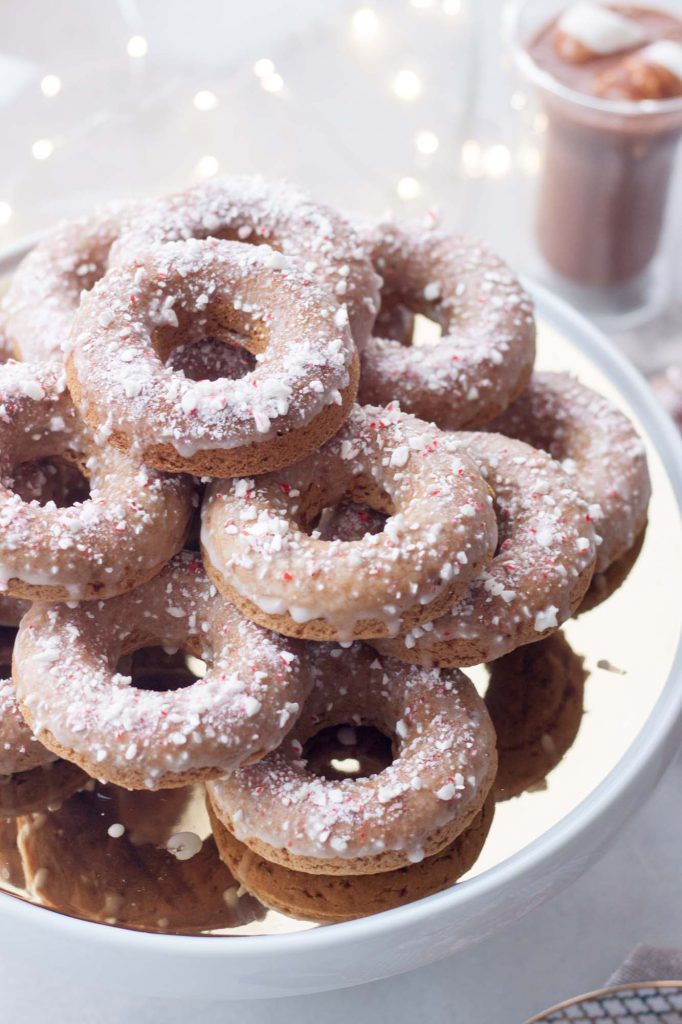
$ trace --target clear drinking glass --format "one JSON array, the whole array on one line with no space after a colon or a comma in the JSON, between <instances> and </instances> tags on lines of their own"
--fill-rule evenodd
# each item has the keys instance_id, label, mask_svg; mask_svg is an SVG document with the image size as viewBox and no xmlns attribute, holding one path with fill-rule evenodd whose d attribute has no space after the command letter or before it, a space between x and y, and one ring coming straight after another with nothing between
<instances>
[{"instance_id":1,"label":"clear drinking glass","mask_svg":"<svg viewBox=\"0 0 682 1024\"><path fill-rule=\"evenodd\" d=\"M539 98L546 121L543 158L536 204L535 235L540 254L563 285L562 290L591 315L652 314L664 306L669 290L670 255L668 241L674 242L674 226L671 221L671 197L679 159L678 144L682 130L682 98L653 101L607 100L568 88L536 63L528 48L538 32L569 4L571 0L521 0L508 5L507 24L515 65ZM682 4L664 0L659 7L682 15Z\"/></svg>"}]
</instances>

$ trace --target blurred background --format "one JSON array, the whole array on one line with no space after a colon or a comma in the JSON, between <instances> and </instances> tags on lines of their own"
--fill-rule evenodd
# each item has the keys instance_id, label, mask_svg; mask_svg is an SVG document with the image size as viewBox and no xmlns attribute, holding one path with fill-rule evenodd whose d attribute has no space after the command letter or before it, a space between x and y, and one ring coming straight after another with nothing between
<instances>
[{"instance_id":1,"label":"blurred background","mask_svg":"<svg viewBox=\"0 0 682 1024\"><path fill-rule=\"evenodd\" d=\"M87 0L52 3L26 0L3 17L0 47L0 246L8 246L109 198L160 193L223 173L259 173L290 178L323 199L369 215L439 216L448 227L477 234L501 251L517 270L537 277L578 304L591 306L544 266L533 241L533 209L548 120L531 89L514 70L504 27L510 4L496 0L373 0L365 5L355 0L259 0L248 5L225 0L114 0L95 4ZM671 227L666 245L666 292L651 315L610 319L604 324L620 345L648 371L664 366L677 351L680 316L679 233ZM679 195L672 195L669 221L678 225Z\"/></svg>"}]
</instances>

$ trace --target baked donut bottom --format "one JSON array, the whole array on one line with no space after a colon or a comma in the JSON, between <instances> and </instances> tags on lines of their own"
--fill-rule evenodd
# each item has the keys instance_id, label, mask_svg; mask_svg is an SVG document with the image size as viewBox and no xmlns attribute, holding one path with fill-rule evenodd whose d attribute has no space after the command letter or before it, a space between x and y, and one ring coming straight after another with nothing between
<instances>
[{"instance_id":1,"label":"baked donut bottom","mask_svg":"<svg viewBox=\"0 0 682 1024\"><path fill-rule=\"evenodd\" d=\"M127 593L150 581L158 575L167 563L168 558L143 570L124 573L116 585L104 593L103 583L85 583L79 589L78 596L74 598L73 592L66 585L32 584L15 577L10 578L7 584L7 592L15 599L33 602L59 602L107 600Z\"/></svg>"},{"instance_id":2,"label":"baked donut bottom","mask_svg":"<svg viewBox=\"0 0 682 1024\"><path fill-rule=\"evenodd\" d=\"M287 612L281 615L265 613L257 604L238 592L211 561L208 551L202 546L202 558L207 574L220 592L248 619L265 628L288 637L322 642L340 640L337 629L327 619L319 618L299 623ZM417 604L403 612L401 618L401 632L407 632L426 621L438 618L448 612L456 601L452 587L446 587L427 605ZM370 640L390 635L386 623L376 619L359 619L352 625L352 636L343 636L343 641L356 640Z\"/></svg>"},{"instance_id":3,"label":"baked donut bottom","mask_svg":"<svg viewBox=\"0 0 682 1024\"><path fill-rule=\"evenodd\" d=\"M279 434L269 439L232 448L199 449L190 456L182 456L171 443L159 443L143 448L140 454L143 462L149 466L172 474L186 473L201 477L224 478L257 476L290 466L316 451L338 432L348 417L358 392L360 368L358 353L354 352L348 371L349 383L341 393L341 404L327 404L318 415L299 429ZM75 404L80 408L85 419L94 430L100 426L87 409L80 382L73 364L73 359L70 355L66 360L67 383ZM122 452L131 451L132 439L120 430L112 429L108 437L108 443Z\"/></svg>"},{"instance_id":4,"label":"baked donut bottom","mask_svg":"<svg viewBox=\"0 0 682 1024\"><path fill-rule=\"evenodd\" d=\"M237 840L218 819L207 800L208 813L219 853L235 879L264 905L287 915L321 923L337 923L367 916L401 906L449 888L473 866L481 852L493 821L495 802L490 795L468 827L439 852L416 864L370 875L313 875L270 862Z\"/></svg>"},{"instance_id":5,"label":"baked donut bottom","mask_svg":"<svg viewBox=\"0 0 682 1024\"><path fill-rule=\"evenodd\" d=\"M349 877L370 877L415 866L407 861L405 852L387 850L379 854L348 859L306 857L294 854L285 848L274 847L258 838L249 836L248 842L240 843L262 859L287 871L293 871L304 876ZM480 799L474 803L466 817L460 816L444 826L435 828L426 838L422 845L424 861L439 854L457 840L460 835L468 830L479 814L484 800ZM479 789L488 799L497 771L497 757L491 760L489 775ZM231 823L228 815L223 812L220 819L223 826L232 835ZM218 814L212 805L213 816Z\"/></svg>"}]
</instances>

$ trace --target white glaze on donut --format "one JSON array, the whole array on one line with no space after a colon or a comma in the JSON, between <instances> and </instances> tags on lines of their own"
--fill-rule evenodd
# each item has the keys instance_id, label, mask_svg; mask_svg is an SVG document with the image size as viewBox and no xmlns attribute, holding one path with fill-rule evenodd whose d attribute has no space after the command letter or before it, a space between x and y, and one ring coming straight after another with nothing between
<instances>
[{"instance_id":1,"label":"white glaze on donut","mask_svg":"<svg viewBox=\"0 0 682 1024\"><path fill-rule=\"evenodd\" d=\"M11 345L24 360L37 362L47 359L62 358L64 346L68 339L72 321L83 291L90 289L106 270L110 248L119 231L121 214L139 209L137 205L112 203L87 216L61 224L37 244L18 266L2 305L6 316L5 331Z\"/></svg>"},{"instance_id":2,"label":"white glaze on donut","mask_svg":"<svg viewBox=\"0 0 682 1024\"><path fill-rule=\"evenodd\" d=\"M333 645L309 644L306 648L316 683L297 724L279 749L261 761L207 786L214 811L239 840L250 846L255 839L267 846L266 856L290 864L293 857L297 869L315 872L369 873L388 869L387 860L393 852L392 866L417 861L436 852L428 842L440 829L451 840L466 827L481 807L496 773L495 734L483 704L469 680L460 672L421 668L379 656L360 643L345 649ZM303 744L323 728L341 723L370 724L393 738L395 760L378 775L332 782L309 772L302 757Z\"/></svg>"},{"instance_id":3,"label":"white glaze on donut","mask_svg":"<svg viewBox=\"0 0 682 1024\"><path fill-rule=\"evenodd\" d=\"M182 545L192 509L192 484L188 478L167 476L149 469L133 457L99 447L79 420L67 392L62 370L55 363L40 366L11 362L0 368L0 588L13 596L63 600L110 596L147 579ZM24 488L17 485L21 463L62 455L81 461L91 487L90 499L60 508L52 501L26 500Z\"/></svg>"},{"instance_id":4,"label":"white glaze on donut","mask_svg":"<svg viewBox=\"0 0 682 1024\"><path fill-rule=\"evenodd\" d=\"M591 517L601 541L598 548L595 572L602 572L634 543L645 526L651 489L644 446L631 421L604 397L583 385L567 374L536 372L524 394L501 416L486 427L545 450L558 460L588 504Z\"/></svg>"},{"instance_id":5,"label":"white glaze on donut","mask_svg":"<svg viewBox=\"0 0 682 1024\"><path fill-rule=\"evenodd\" d=\"M192 239L154 248L137 267L113 268L84 298L75 321L69 372L75 375L81 412L91 425L109 427L148 457L154 445L167 444L185 459L205 450L230 450L264 442L310 424L329 405L341 405L342 394L350 385L354 352L345 309L272 248L233 242ZM165 365L162 357L176 345L226 333L233 339L235 330L244 337L244 344L257 354L257 367L242 378L194 381Z\"/></svg>"},{"instance_id":6,"label":"white glaze on donut","mask_svg":"<svg viewBox=\"0 0 682 1024\"><path fill-rule=\"evenodd\" d=\"M470 585L465 595L447 614L410 631L405 637L373 642L382 652L419 663L459 666L491 661L525 643L534 642L553 631L575 612L590 582L596 554L595 532L586 502L579 494L571 477L546 453L497 434L463 433L451 435L448 443L454 452L466 451L476 463L494 492L499 534L498 550L489 567Z\"/></svg>"},{"instance_id":7,"label":"white glaze on donut","mask_svg":"<svg viewBox=\"0 0 682 1024\"><path fill-rule=\"evenodd\" d=\"M355 407L341 431L316 453L291 468L259 478L210 483L202 509L202 545L209 572L266 615L289 616L289 626L279 620L276 628L286 632L291 625L314 630L321 621L338 639L397 634L406 614L419 612L420 622L429 617L430 603L446 594L454 601L491 557L498 536L488 488L466 453L446 451L446 436L433 426L392 408ZM319 513L350 495L389 514L383 531L352 542L324 541L313 527Z\"/></svg>"},{"instance_id":8,"label":"white glaze on donut","mask_svg":"<svg viewBox=\"0 0 682 1024\"><path fill-rule=\"evenodd\" d=\"M56 760L56 756L37 741L31 730L25 722L17 706L15 690L11 676L0 679L0 775L8 776L18 772L28 771L36 767ZM3 669L11 666L15 630L2 628L0 632L0 665Z\"/></svg>"},{"instance_id":9,"label":"white glaze on donut","mask_svg":"<svg viewBox=\"0 0 682 1024\"><path fill-rule=\"evenodd\" d=\"M373 337L361 353L360 401L378 405L397 400L403 409L448 430L480 425L499 413L522 390L531 374L535 351L535 329L532 302L506 264L477 241L414 225L383 224L366 233L366 244L384 281L382 299L387 311L394 307L422 314L442 325L442 337L434 344L414 347L402 332L403 316L397 320L401 335L397 339Z\"/></svg>"},{"instance_id":10,"label":"white glaze on donut","mask_svg":"<svg viewBox=\"0 0 682 1024\"><path fill-rule=\"evenodd\" d=\"M281 638L242 618L234 607L217 594L195 557L186 552L172 560L157 577L130 593L106 602L66 605L35 604L22 622L15 646L14 675L19 703L35 732L46 745L86 768L90 773L131 788L177 786L198 778L215 777L275 748L292 726L312 683L296 642ZM122 653L157 644L190 650L210 663L205 677L184 688L170 692L142 691L116 669Z\"/></svg>"},{"instance_id":11,"label":"white glaze on donut","mask_svg":"<svg viewBox=\"0 0 682 1024\"><path fill-rule=\"evenodd\" d=\"M266 182L260 177L217 178L183 192L159 199L129 220L111 254L112 264L130 263L143 257L150 245L194 238L218 237L256 244L267 243L302 265L306 273L333 295L338 302L346 305L354 339L360 347L366 341L378 309L378 279L351 225L337 211L313 201L299 190L285 183Z\"/></svg>"}]
</instances>

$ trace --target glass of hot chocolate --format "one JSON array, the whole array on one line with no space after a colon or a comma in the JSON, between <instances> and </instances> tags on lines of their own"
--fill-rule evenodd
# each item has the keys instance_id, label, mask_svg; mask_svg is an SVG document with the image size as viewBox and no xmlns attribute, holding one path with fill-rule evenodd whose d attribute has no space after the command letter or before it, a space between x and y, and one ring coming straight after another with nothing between
<instances>
[{"instance_id":1,"label":"glass of hot chocolate","mask_svg":"<svg viewBox=\"0 0 682 1024\"><path fill-rule=\"evenodd\" d=\"M604 309L627 313L650 304L665 275L663 248L680 138L682 131L682 3L668 0L654 6L563 0L525 0L511 5L509 21L516 65L538 93L546 118L544 157L540 174L536 226L538 247L547 264L567 282L599 297Z\"/></svg>"}]
</instances>

